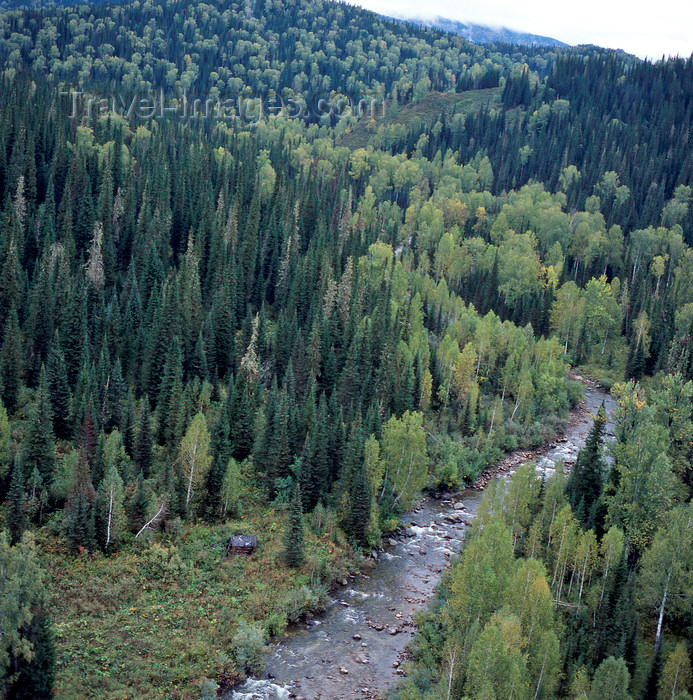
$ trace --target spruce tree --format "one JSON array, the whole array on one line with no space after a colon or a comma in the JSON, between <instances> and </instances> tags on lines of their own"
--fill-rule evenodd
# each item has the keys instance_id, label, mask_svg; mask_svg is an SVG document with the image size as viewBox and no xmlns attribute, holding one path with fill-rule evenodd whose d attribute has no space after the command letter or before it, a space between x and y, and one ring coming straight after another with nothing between
<instances>
[{"instance_id":1,"label":"spruce tree","mask_svg":"<svg viewBox=\"0 0 693 700\"><path fill-rule=\"evenodd\" d=\"M182 347L180 339L177 335L173 340L168 354L160 387L159 387L157 408L158 418L158 442L162 445L166 445L171 449L177 444L176 435L182 413L183 393L183 364Z\"/></svg>"},{"instance_id":2,"label":"spruce tree","mask_svg":"<svg viewBox=\"0 0 693 700\"><path fill-rule=\"evenodd\" d=\"M146 522L146 518L148 506L148 500L144 486L144 479L141 471L137 477L137 488L133 499L130 506L130 519L132 532L137 533Z\"/></svg>"},{"instance_id":3,"label":"spruce tree","mask_svg":"<svg viewBox=\"0 0 693 700\"><path fill-rule=\"evenodd\" d=\"M221 513L221 496L224 479L230 456L229 429L228 416L225 406L221 406L219 415L212 432L211 439L212 464L205 480L204 513L207 520L213 522L218 519Z\"/></svg>"},{"instance_id":4,"label":"spruce tree","mask_svg":"<svg viewBox=\"0 0 693 700\"><path fill-rule=\"evenodd\" d=\"M600 498L603 486L604 462L602 452L602 439L607 419L604 404L602 403L584 446L580 451L567 483L566 490L574 512L585 529L594 528Z\"/></svg>"},{"instance_id":5,"label":"spruce tree","mask_svg":"<svg viewBox=\"0 0 693 700\"><path fill-rule=\"evenodd\" d=\"M72 286L67 305L62 320L60 335L63 347L68 381L73 388L76 383L81 369L86 359L87 345L87 296L83 276L79 274Z\"/></svg>"},{"instance_id":6,"label":"spruce tree","mask_svg":"<svg viewBox=\"0 0 693 700\"><path fill-rule=\"evenodd\" d=\"M46 369L42 366L40 375L39 384L34 402L30 409L26 437L23 444L23 465L25 473L31 473L36 466L39 471L45 485L50 484L53 478L56 463L55 452L55 441L53 431L51 410Z\"/></svg>"},{"instance_id":7,"label":"spruce tree","mask_svg":"<svg viewBox=\"0 0 693 700\"><path fill-rule=\"evenodd\" d=\"M70 487L68 497L64 511L64 519L67 525L67 531L72 551L76 553L85 550L93 550L95 543L95 526L93 504L96 498L96 492L91 481L88 458L83 448L81 449Z\"/></svg>"},{"instance_id":8,"label":"spruce tree","mask_svg":"<svg viewBox=\"0 0 693 700\"><path fill-rule=\"evenodd\" d=\"M289 509L287 521L284 534L284 557L288 566L292 568L298 568L305 562L305 539L302 506L300 488L297 484L294 490Z\"/></svg>"},{"instance_id":9,"label":"spruce tree","mask_svg":"<svg viewBox=\"0 0 693 700\"><path fill-rule=\"evenodd\" d=\"M25 486L22 467L18 456L15 460L12 474L10 488L7 497L7 514L6 518L12 544L18 543L27 525L26 501Z\"/></svg>"},{"instance_id":10,"label":"spruce tree","mask_svg":"<svg viewBox=\"0 0 693 700\"><path fill-rule=\"evenodd\" d=\"M646 367L646 360L643 342L637 342L637 346L635 348L631 345L626 367L626 379L635 379L636 381L640 379L645 371Z\"/></svg>"},{"instance_id":11,"label":"spruce tree","mask_svg":"<svg viewBox=\"0 0 693 700\"><path fill-rule=\"evenodd\" d=\"M149 471L153 461L153 441L149 401L146 395L141 403L142 407L139 419L134 454L134 460L144 478L149 477Z\"/></svg>"},{"instance_id":12,"label":"spruce tree","mask_svg":"<svg viewBox=\"0 0 693 700\"><path fill-rule=\"evenodd\" d=\"M254 440L254 388L252 375L242 369L234 385L233 394L229 408L230 437L232 456L239 462L244 460L253 452Z\"/></svg>"},{"instance_id":13,"label":"spruce tree","mask_svg":"<svg viewBox=\"0 0 693 700\"><path fill-rule=\"evenodd\" d=\"M655 654L648 669L647 674L643 688L642 700L650 700L657 697L663 666L662 646L661 644L655 649Z\"/></svg>"},{"instance_id":14,"label":"spruce tree","mask_svg":"<svg viewBox=\"0 0 693 700\"><path fill-rule=\"evenodd\" d=\"M46 368L48 376L49 389L52 411L53 426L56 437L63 440L70 439L72 432L71 397L64 358L57 330L49 348Z\"/></svg>"},{"instance_id":15,"label":"spruce tree","mask_svg":"<svg viewBox=\"0 0 693 700\"><path fill-rule=\"evenodd\" d=\"M27 639L32 645L33 656L30 662L23 658L18 660L15 679L7 694L7 700L51 700L54 696L55 669L57 656L49 614L46 609L45 604L41 604L35 611L27 630Z\"/></svg>"},{"instance_id":16,"label":"spruce tree","mask_svg":"<svg viewBox=\"0 0 693 700\"><path fill-rule=\"evenodd\" d=\"M80 553L84 550L90 551L94 548L95 536L95 530L94 521L91 504L82 491L79 491L74 497L70 503L66 513L67 531L72 553Z\"/></svg>"},{"instance_id":17,"label":"spruce tree","mask_svg":"<svg viewBox=\"0 0 693 700\"><path fill-rule=\"evenodd\" d=\"M349 530L351 535L359 546L365 546L367 543L368 534L370 523L372 503L372 497L369 484L368 479L364 465L359 472L350 493L351 497L349 519Z\"/></svg>"},{"instance_id":18,"label":"spruce tree","mask_svg":"<svg viewBox=\"0 0 693 700\"><path fill-rule=\"evenodd\" d=\"M10 413L14 412L17 408L21 383L22 357L21 339L16 308L11 308L4 330L2 344L0 348L0 386L2 402Z\"/></svg>"}]
</instances>

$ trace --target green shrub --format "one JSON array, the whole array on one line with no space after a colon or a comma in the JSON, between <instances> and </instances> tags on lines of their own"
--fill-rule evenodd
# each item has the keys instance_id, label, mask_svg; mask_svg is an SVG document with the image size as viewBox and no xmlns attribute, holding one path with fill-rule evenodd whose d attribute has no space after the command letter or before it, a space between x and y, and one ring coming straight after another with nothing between
<instances>
[{"instance_id":1,"label":"green shrub","mask_svg":"<svg viewBox=\"0 0 693 700\"><path fill-rule=\"evenodd\" d=\"M187 575L190 570L190 566L185 562L181 558L176 547L172 546L166 548L156 544L147 549L143 554L140 563L141 571L148 577L166 580L175 580Z\"/></svg>"},{"instance_id":2,"label":"green shrub","mask_svg":"<svg viewBox=\"0 0 693 700\"><path fill-rule=\"evenodd\" d=\"M265 639L263 631L261 627L255 624L248 624L244 621L241 621L238 629L232 640L234 659L239 670L247 674L256 675L262 672L264 667L265 643Z\"/></svg>"},{"instance_id":3,"label":"green shrub","mask_svg":"<svg viewBox=\"0 0 693 700\"><path fill-rule=\"evenodd\" d=\"M326 585L319 585L312 588L308 586L304 585L289 592L285 604L287 618L289 622L295 622L307 614L317 612L324 610L325 604L328 597Z\"/></svg>"},{"instance_id":4,"label":"green shrub","mask_svg":"<svg viewBox=\"0 0 693 700\"><path fill-rule=\"evenodd\" d=\"M218 687L216 683L206 678L201 680L199 684L199 692L200 690L199 700L216 700Z\"/></svg>"},{"instance_id":5,"label":"green shrub","mask_svg":"<svg viewBox=\"0 0 693 700\"><path fill-rule=\"evenodd\" d=\"M279 612L274 612L264 621L264 628L265 632L268 637L274 637L283 633L287 626L287 622L286 615L282 614Z\"/></svg>"},{"instance_id":6,"label":"green shrub","mask_svg":"<svg viewBox=\"0 0 693 700\"><path fill-rule=\"evenodd\" d=\"M577 406L583 398L583 383L577 380L566 380L566 387L568 399L571 408Z\"/></svg>"}]
</instances>

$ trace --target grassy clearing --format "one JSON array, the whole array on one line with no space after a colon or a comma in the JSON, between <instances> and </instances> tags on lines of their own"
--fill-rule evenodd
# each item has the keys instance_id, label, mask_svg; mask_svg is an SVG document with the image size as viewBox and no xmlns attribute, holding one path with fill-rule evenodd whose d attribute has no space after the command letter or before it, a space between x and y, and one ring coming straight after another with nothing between
<instances>
[{"instance_id":1,"label":"grassy clearing","mask_svg":"<svg viewBox=\"0 0 693 700\"><path fill-rule=\"evenodd\" d=\"M281 632L288 616L296 617L316 605L321 579L343 574L347 566L347 550L325 533L319 538L306 527L307 563L298 571L289 570L281 561L284 514L265 510L242 520L212 527L202 525L184 526L179 534L168 541L122 551L112 556L70 557L61 541L43 533L42 549L46 552L47 580L58 651L57 697L65 699L108 698L198 698L200 681L208 677L224 685L244 674L234 663L232 639L241 620L258 622L268 634ZM245 532L258 535L258 550L250 556L225 557L225 543L230 533Z\"/></svg>"},{"instance_id":2,"label":"grassy clearing","mask_svg":"<svg viewBox=\"0 0 693 700\"><path fill-rule=\"evenodd\" d=\"M338 139L338 145L353 148L366 147L378 127L382 125L389 126L399 124L405 124L418 117L423 123L432 123L443 111L450 112L456 107L458 112L468 114L479 110L485 105L492 107L501 107L502 88L487 88L489 89L467 91L462 93L438 92L429 92L424 99L417 103L408 104L401 107L394 116L381 117L373 119L366 117L362 119L344 135Z\"/></svg>"}]
</instances>

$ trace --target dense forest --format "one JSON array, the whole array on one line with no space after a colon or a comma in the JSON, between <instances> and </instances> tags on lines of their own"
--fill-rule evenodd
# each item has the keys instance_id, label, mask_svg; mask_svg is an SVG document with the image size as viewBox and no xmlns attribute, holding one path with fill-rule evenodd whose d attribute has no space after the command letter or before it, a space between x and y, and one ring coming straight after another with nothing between
<instances>
[{"instance_id":1,"label":"dense forest","mask_svg":"<svg viewBox=\"0 0 693 700\"><path fill-rule=\"evenodd\" d=\"M692 490L693 162L689 156L693 111L693 58L650 63L595 48L482 47L443 32L391 22L358 8L330 2L147 2L5 11L0 17L0 541L0 695L15 698L80 697L188 697L222 688L260 667L264 640L321 603L335 574L388 533L424 489L462 489L511 449L540 446L563 427L582 390L567 370L576 365L618 395L617 439L605 450L601 415L573 471L544 482L529 467L491 488L463 553L420 622L410 672L396 697L606 697L691 697ZM259 557L220 568L218 547L230 527L260 532ZM165 93L168 112L154 115L149 106ZM359 114L359 101L378 108ZM237 111L217 109L227 98Z\"/></svg>"}]
</instances>

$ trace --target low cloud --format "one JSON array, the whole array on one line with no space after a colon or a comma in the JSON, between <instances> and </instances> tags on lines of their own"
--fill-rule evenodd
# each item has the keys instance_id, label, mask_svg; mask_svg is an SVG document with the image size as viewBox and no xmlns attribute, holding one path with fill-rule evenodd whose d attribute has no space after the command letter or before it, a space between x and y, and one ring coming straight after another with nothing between
<instances>
[{"instance_id":1,"label":"low cloud","mask_svg":"<svg viewBox=\"0 0 693 700\"><path fill-rule=\"evenodd\" d=\"M657 58L673 55L690 56L693 52L693 2L677 0L662 0L656 4L643 0L584 0L578 5L559 4L552 0L534 0L529 3L519 3L508 0L488 0L484 3L449 0L436 0L422 5L421 0L361 0L352 3L392 17L431 19L439 17L550 36L570 44L592 44L626 51L642 57Z\"/></svg>"}]
</instances>

